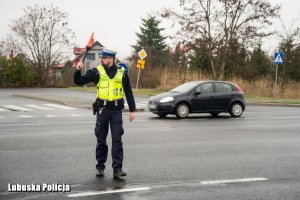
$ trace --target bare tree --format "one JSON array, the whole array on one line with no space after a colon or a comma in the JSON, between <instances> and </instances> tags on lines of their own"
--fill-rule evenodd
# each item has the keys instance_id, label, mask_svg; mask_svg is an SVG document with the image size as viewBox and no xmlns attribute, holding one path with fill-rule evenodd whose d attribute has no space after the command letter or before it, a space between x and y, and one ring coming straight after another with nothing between
<instances>
[{"instance_id":1,"label":"bare tree","mask_svg":"<svg viewBox=\"0 0 300 200\"><path fill-rule=\"evenodd\" d=\"M292 20L288 26L287 26L283 20L281 20L282 26L281 30L277 32L280 39L279 50L279 51L284 53L284 61L282 65L280 65L279 72L279 76L281 76L281 89L283 90L285 85L291 80L299 81L300 79L300 69L299 65L300 57L300 30L299 17L296 19Z\"/></svg>"},{"instance_id":2,"label":"bare tree","mask_svg":"<svg viewBox=\"0 0 300 200\"><path fill-rule=\"evenodd\" d=\"M59 8L52 5L48 6L44 5L41 6L37 4L31 7L27 6L24 10L24 15L20 18L12 22L11 28L12 34L7 36L7 38L0 43L3 49L10 50L14 50L14 52L22 55L28 63L32 66L37 77L37 80L40 86L45 86L46 83L49 77L48 73L50 68L61 61L65 59L66 55L63 53L69 50L75 37L75 35L72 30L68 28L68 14L60 10Z\"/></svg>"},{"instance_id":3,"label":"bare tree","mask_svg":"<svg viewBox=\"0 0 300 200\"><path fill-rule=\"evenodd\" d=\"M237 40L246 43L259 37L263 37L271 34L268 27L272 24L271 18L278 17L279 5L272 6L270 3L264 0L180 0L180 5L184 11L180 12L167 9L163 11L162 16L173 20L180 25L181 29L177 34L181 39L183 41L197 45L197 41L201 41L201 45L206 44L207 52L212 70L214 79L224 80L225 76L226 58L228 55L230 48L232 42Z\"/></svg>"}]
</instances>

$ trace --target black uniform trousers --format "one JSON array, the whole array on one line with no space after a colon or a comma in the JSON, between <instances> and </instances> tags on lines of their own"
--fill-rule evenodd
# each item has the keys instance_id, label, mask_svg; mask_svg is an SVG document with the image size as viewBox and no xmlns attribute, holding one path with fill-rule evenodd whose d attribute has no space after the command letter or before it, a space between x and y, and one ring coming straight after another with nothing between
<instances>
[{"instance_id":1,"label":"black uniform trousers","mask_svg":"<svg viewBox=\"0 0 300 200\"><path fill-rule=\"evenodd\" d=\"M95 134L97 138L96 153L96 159L98 162L96 166L97 169L105 169L105 163L107 159L108 149L107 145L106 140L110 126L112 141L111 156L112 154L112 169L122 169L123 155L123 151L122 136L124 132L123 126L122 114L122 110L113 110L105 108L101 112L97 114L97 119L95 129Z\"/></svg>"}]
</instances>

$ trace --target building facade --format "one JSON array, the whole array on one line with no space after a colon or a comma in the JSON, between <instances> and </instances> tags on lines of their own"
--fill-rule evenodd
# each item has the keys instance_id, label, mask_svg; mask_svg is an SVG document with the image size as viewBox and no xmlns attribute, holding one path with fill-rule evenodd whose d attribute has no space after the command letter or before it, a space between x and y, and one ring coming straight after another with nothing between
<instances>
[{"instance_id":1,"label":"building facade","mask_svg":"<svg viewBox=\"0 0 300 200\"><path fill-rule=\"evenodd\" d=\"M85 61L86 70L88 70L98 66L99 64L100 66L100 61L98 57L98 55L102 50L104 47L102 44L97 41L95 42L94 42L90 49L88 51ZM76 67L77 63L82 59L86 50L85 48L76 48L75 46L74 50L74 54L76 57L73 61L73 67Z\"/></svg>"}]
</instances>

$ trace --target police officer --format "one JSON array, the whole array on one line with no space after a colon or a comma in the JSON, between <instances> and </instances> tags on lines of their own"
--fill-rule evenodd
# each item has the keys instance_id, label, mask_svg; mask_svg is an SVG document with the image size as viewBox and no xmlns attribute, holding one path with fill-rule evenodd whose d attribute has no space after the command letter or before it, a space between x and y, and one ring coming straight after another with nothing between
<instances>
[{"instance_id":1,"label":"police officer","mask_svg":"<svg viewBox=\"0 0 300 200\"><path fill-rule=\"evenodd\" d=\"M123 157L123 149L122 136L124 132L122 116L122 109L124 109L124 101L123 96L125 94L129 107L130 112L129 117L130 122L135 118L134 112L136 108L128 74L124 72L124 68L116 65L115 60L116 52L104 49L104 50L98 54L101 60L101 65L88 71L82 77L81 72L84 67L84 63L81 61L77 64L75 73L74 74L74 82L78 85L82 85L93 82L97 85L97 97L95 101L97 117L95 129L95 134L97 138L96 153L96 158L97 162L96 169L96 176L100 177L104 175L105 163L107 159L108 149L106 141L109 128L110 126L112 141L112 147L111 151L112 157L113 178L119 178L127 175L122 169Z\"/></svg>"}]
</instances>

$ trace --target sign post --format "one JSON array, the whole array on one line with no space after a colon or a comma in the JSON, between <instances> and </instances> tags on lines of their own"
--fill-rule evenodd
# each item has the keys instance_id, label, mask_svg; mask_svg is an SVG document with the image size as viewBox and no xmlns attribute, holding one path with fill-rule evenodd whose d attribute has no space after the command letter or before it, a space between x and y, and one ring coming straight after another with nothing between
<instances>
[{"instance_id":1,"label":"sign post","mask_svg":"<svg viewBox=\"0 0 300 200\"><path fill-rule=\"evenodd\" d=\"M278 67L279 64L283 64L284 57L284 53L279 53L275 52L274 55L274 62L276 65L276 69L275 84L275 88L277 87Z\"/></svg>"},{"instance_id":2,"label":"sign post","mask_svg":"<svg viewBox=\"0 0 300 200\"><path fill-rule=\"evenodd\" d=\"M138 76L136 86L136 90L138 89L138 85L140 76L140 70L143 69L144 69L145 61L144 59L147 55L146 51L143 49L142 50L138 52L138 54L140 58L137 63L137 68L139 69L138 74Z\"/></svg>"},{"instance_id":3,"label":"sign post","mask_svg":"<svg viewBox=\"0 0 300 200\"><path fill-rule=\"evenodd\" d=\"M275 77L274 90L274 98L276 95L275 96L277 89L278 71L278 66L279 64L283 64L284 57L284 53L275 52L274 55L274 64L276 64L276 73Z\"/></svg>"},{"instance_id":4,"label":"sign post","mask_svg":"<svg viewBox=\"0 0 300 200\"><path fill-rule=\"evenodd\" d=\"M138 88L138 86L140 74L140 68L139 68L137 81L136 86L136 91Z\"/></svg>"}]
</instances>

